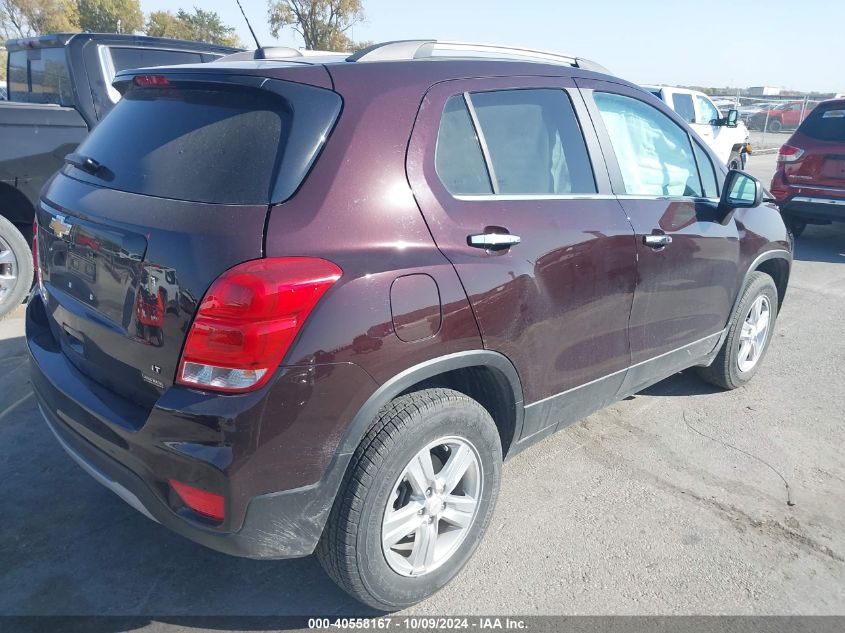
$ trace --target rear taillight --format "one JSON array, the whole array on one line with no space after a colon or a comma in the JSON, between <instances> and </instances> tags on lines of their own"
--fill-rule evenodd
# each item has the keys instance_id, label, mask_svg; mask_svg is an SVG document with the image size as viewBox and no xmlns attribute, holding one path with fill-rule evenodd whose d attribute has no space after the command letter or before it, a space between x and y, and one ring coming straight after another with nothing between
<instances>
[{"instance_id":1,"label":"rear taillight","mask_svg":"<svg viewBox=\"0 0 845 633\"><path fill-rule=\"evenodd\" d=\"M38 224L37 218L33 221L32 248L33 267L34 275L34 279L36 283L38 280L38 246L37 242L38 236Z\"/></svg>"},{"instance_id":2,"label":"rear taillight","mask_svg":"<svg viewBox=\"0 0 845 633\"><path fill-rule=\"evenodd\" d=\"M787 185L784 180L783 172L783 168L781 167L776 170L770 186L770 191L774 197L778 204L785 202L789 195L789 190Z\"/></svg>"},{"instance_id":3,"label":"rear taillight","mask_svg":"<svg viewBox=\"0 0 845 633\"><path fill-rule=\"evenodd\" d=\"M340 277L342 272L336 265L323 259L302 257L286 257L254 260L237 265L220 276L212 285L203 299L188 335L179 365L176 382L183 385L230 393L246 392L259 388L268 380L281 361L311 311L324 294Z\"/></svg>"},{"instance_id":4,"label":"rear taillight","mask_svg":"<svg viewBox=\"0 0 845 633\"><path fill-rule=\"evenodd\" d=\"M778 162L793 162L799 160L804 153L804 150L800 148L788 145L783 145L779 151L777 159Z\"/></svg>"},{"instance_id":5,"label":"rear taillight","mask_svg":"<svg viewBox=\"0 0 845 633\"><path fill-rule=\"evenodd\" d=\"M187 507L201 515L221 523L224 518L224 498L221 494L212 493L176 480L169 480L170 485Z\"/></svg>"}]
</instances>

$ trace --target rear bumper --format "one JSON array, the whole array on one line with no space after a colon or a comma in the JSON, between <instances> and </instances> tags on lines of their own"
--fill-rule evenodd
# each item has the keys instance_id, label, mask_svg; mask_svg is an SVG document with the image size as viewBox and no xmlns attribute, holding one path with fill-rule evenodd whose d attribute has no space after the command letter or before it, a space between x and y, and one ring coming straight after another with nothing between
<instances>
[{"instance_id":1,"label":"rear bumper","mask_svg":"<svg viewBox=\"0 0 845 633\"><path fill-rule=\"evenodd\" d=\"M81 375L54 344L40 299L29 301L26 324L32 386L44 418L66 452L93 477L146 516L200 544L231 555L253 558L289 558L309 555L317 545L350 455L336 454L317 482L263 494L247 494L250 488L271 486L272 491L283 488L271 475L273 469L261 462L260 455L271 446L256 444L254 431L244 445L242 434L209 430L209 418L195 400L193 406L201 412L193 420L190 406L176 411L157 404L140 430L121 423L124 418L138 412L126 410L132 406ZM216 525L185 507L166 482L172 478L224 494L226 501L226 520ZM283 462L285 457L273 447L276 458Z\"/></svg>"},{"instance_id":2,"label":"rear bumper","mask_svg":"<svg viewBox=\"0 0 845 633\"><path fill-rule=\"evenodd\" d=\"M239 531L232 533L219 532L206 528L172 511L137 474L99 450L75 433L55 415L45 410L43 400L39 396L39 406L49 427L67 453L90 475L144 515L189 539L217 551L235 556L253 558L292 558L310 555L318 543L332 501L317 484L304 490L289 491L255 497L250 502L243 525Z\"/></svg>"},{"instance_id":3,"label":"rear bumper","mask_svg":"<svg viewBox=\"0 0 845 633\"><path fill-rule=\"evenodd\" d=\"M785 215L806 220L819 220L845 222L845 198L840 197L836 198L826 195L799 195L791 198L781 204L781 211Z\"/></svg>"}]
</instances>

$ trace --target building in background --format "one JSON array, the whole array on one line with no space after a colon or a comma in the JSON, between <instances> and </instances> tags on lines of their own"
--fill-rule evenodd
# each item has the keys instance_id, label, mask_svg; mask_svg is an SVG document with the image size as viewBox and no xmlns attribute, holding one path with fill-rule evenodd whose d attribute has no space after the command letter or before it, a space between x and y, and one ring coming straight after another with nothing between
<instances>
[{"instance_id":1,"label":"building in background","mask_svg":"<svg viewBox=\"0 0 845 633\"><path fill-rule=\"evenodd\" d=\"M747 92L749 96L779 96L782 90L780 87L766 86L757 86L753 87L749 87Z\"/></svg>"}]
</instances>

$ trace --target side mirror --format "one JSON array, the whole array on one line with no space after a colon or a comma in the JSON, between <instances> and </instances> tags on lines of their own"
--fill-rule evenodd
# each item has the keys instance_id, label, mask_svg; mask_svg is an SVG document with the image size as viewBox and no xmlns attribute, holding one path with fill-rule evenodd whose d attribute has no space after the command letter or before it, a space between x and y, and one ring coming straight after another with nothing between
<instances>
[{"instance_id":1,"label":"side mirror","mask_svg":"<svg viewBox=\"0 0 845 633\"><path fill-rule=\"evenodd\" d=\"M726 119L726 126L731 128L735 128L738 124L739 114L736 109L732 109L728 111Z\"/></svg>"},{"instance_id":2,"label":"side mirror","mask_svg":"<svg viewBox=\"0 0 845 633\"><path fill-rule=\"evenodd\" d=\"M759 206L762 202L763 188L757 179L743 171L731 169L726 176L720 200L720 206L725 212L738 208L751 208Z\"/></svg>"}]
</instances>

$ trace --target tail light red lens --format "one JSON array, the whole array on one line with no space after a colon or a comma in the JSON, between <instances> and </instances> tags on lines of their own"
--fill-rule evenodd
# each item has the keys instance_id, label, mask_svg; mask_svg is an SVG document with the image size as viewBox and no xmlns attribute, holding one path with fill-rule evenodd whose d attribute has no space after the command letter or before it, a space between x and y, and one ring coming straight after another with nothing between
<instances>
[{"instance_id":1,"label":"tail light red lens","mask_svg":"<svg viewBox=\"0 0 845 633\"><path fill-rule=\"evenodd\" d=\"M223 521L225 515L224 506L224 498L221 494L212 493L176 480L168 480L171 486L187 507L201 515L219 522Z\"/></svg>"},{"instance_id":2,"label":"tail light red lens","mask_svg":"<svg viewBox=\"0 0 845 633\"><path fill-rule=\"evenodd\" d=\"M340 278L342 272L336 265L323 259L302 257L257 259L238 265L227 271L214 282L203 299L188 335L178 369L177 384L230 393L252 391L265 384L284 357L309 314L328 289Z\"/></svg>"},{"instance_id":3,"label":"tail light red lens","mask_svg":"<svg viewBox=\"0 0 845 633\"><path fill-rule=\"evenodd\" d=\"M800 148L788 145L783 145L780 149L777 158L778 162L793 162L799 160L804 153L804 150Z\"/></svg>"}]
</instances>

